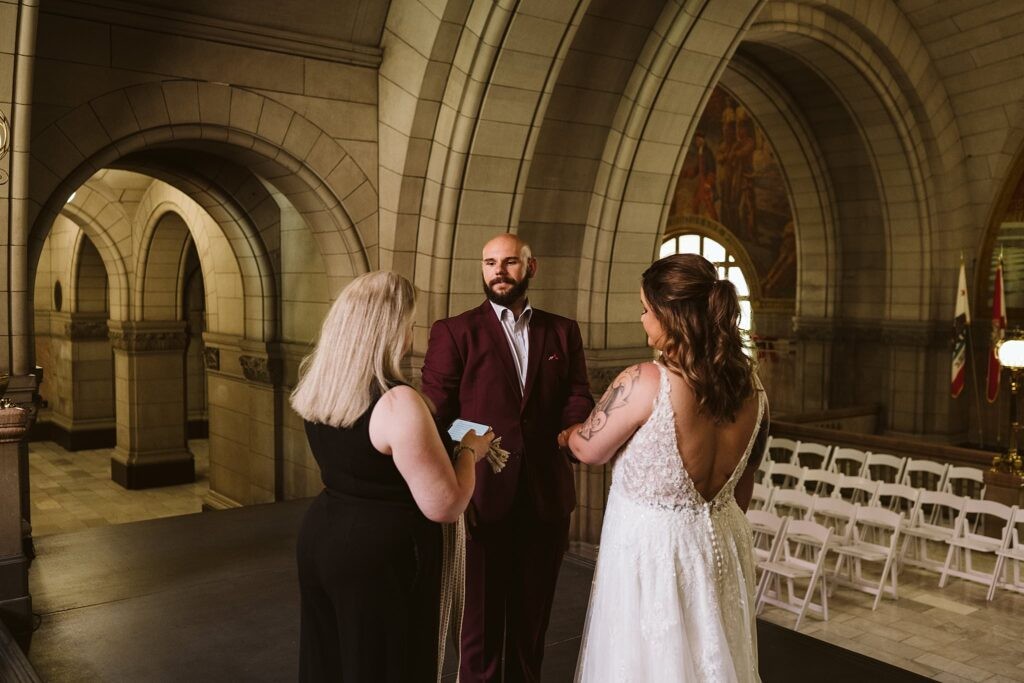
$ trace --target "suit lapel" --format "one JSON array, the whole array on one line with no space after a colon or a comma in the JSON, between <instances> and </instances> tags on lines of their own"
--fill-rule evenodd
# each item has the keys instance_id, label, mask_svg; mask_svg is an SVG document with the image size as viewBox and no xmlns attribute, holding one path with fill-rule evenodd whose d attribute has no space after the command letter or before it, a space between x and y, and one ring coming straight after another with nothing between
<instances>
[{"instance_id":1,"label":"suit lapel","mask_svg":"<svg viewBox=\"0 0 1024 683\"><path fill-rule=\"evenodd\" d=\"M521 395L519 378L515 368L515 362L507 338L495 313L489 301L485 301L483 305L478 309L482 321L482 325L490 337L495 352L504 368L506 376L513 388L516 395Z\"/></svg>"},{"instance_id":2,"label":"suit lapel","mask_svg":"<svg viewBox=\"0 0 1024 683\"><path fill-rule=\"evenodd\" d=\"M522 403L525 406L538 374L544 350L547 328L544 313L533 308L529 331L530 342L526 377Z\"/></svg>"}]
</instances>

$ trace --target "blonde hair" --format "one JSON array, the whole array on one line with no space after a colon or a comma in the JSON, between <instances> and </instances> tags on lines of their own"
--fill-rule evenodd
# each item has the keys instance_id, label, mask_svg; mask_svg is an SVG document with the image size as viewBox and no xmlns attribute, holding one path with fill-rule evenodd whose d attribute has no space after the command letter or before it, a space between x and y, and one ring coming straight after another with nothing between
<instances>
[{"instance_id":1,"label":"blonde hair","mask_svg":"<svg viewBox=\"0 0 1024 683\"><path fill-rule=\"evenodd\" d=\"M399 366L410 342L415 301L415 288L405 277L390 271L376 271L359 276L340 293L325 318L316 347L301 363L298 382L290 397L291 407L307 421L339 427L350 427L367 411L375 395L383 393L396 383L406 381Z\"/></svg>"}]
</instances>

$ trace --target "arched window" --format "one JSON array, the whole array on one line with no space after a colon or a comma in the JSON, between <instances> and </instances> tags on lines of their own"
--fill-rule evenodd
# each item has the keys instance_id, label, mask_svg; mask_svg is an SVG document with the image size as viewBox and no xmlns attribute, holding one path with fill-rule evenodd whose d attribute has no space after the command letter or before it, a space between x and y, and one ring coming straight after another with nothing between
<instances>
[{"instance_id":1,"label":"arched window","mask_svg":"<svg viewBox=\"0 0 1024 683\"><path fill-rule=\"evenodd\" d=\"M746 277L733 255L720 243L709 237L699 234L692 233L678 235L665 240L661 246L659 256L663 257L678 253L691 253L700 255L712 262L718 269L719 277L730 280L736 287L741 310L740 329L749 341L751 322L750 290Z\"/></svg>"}]
</instances>

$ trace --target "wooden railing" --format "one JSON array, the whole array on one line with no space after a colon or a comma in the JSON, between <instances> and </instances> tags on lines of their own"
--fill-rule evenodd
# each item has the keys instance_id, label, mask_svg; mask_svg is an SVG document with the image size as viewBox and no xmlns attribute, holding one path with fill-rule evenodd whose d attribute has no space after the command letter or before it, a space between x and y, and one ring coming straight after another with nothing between
<instances>
[{"instance_id":1,"label":"wooden railing","mask_svg":"<svg viewBox=\"0 0 1024 683\"><path fill-rule=\"evenodd\" d=\"M877 433L880 420L881 406L874 404L795 415L780 415L772 419L787 423L840 431L867 434Z\"/></svg>"},{"instance_id":2,"label":"wooden railing","mask_svg":"<svg viewBox=\"0 0 1024 683\"><path fill-rule=\"evenodd\" d=\"M860 449L866 451L933 460L960 466L968 466L985 469L991 466L994 453L986 451L958 447L940 443L853 432L840 429L829 429L802 423L796 423L785 421L773 421L770 431L772 435L791 439Z\"/></svg>"}]
</instances>

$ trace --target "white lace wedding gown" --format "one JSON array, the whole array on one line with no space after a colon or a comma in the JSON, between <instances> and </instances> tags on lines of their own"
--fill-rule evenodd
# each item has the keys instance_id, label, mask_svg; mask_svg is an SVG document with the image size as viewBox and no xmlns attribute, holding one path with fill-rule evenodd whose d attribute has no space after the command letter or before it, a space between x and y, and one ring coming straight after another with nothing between
<instances>
[{"instance_id":1,"label":"white lace wedding gown","mask_svg":"<svg viewBox=\"0 0 1024 683\"><path fill-rule=\"evenodd\" d=\"M712 500L707 502L694 486L679 456L667 369L657 363L662 375L652 414L623 447L613 467L613 478L606 509L596 570L576 675L577 683L733 682L759 681L757 666L754 565L750 527L734 498L734 488L747 463L754 440L753 434L732 476ZM758 382L758 425L764 410L764 394Z\"/></svg>"}]
</instances>

